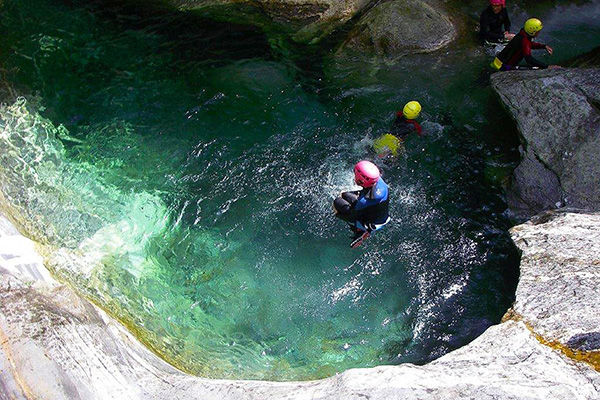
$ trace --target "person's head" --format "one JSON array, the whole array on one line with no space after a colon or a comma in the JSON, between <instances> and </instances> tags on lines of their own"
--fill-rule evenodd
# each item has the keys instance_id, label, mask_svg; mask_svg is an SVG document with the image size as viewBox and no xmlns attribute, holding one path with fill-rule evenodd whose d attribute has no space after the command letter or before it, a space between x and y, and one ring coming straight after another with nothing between
<instances>
[{"instance_id":1,"label":"person's head","mask_svg":"<svg viewBox=\"0 0 600 400\"><path fill-rule=\"evenodd\" d=\"M376 165L369 161L363 160L355 164L354 170L355 180L356 184L365 188L369 188L376 184L379 179L380 175L379 170Z\"/></svg>"},{"instance_id":2,"label":"person's head","mask_svg":"<svg viewBox=\"0 0 600 400\"><path fill-rule=\"evenodd\" d=\"M535 18L530 18L525 22L524 26L524 30L528 35L533 37L537 36L542 29L543 27L542 23L539 19Z\"/></svg>"},{"instance_id":3,"label":"person's head","mask_svg":"<svg viewBox=\"0 0 600 400\"><path fill-rule=\"evenodd\" d=\"M494 13L496 14L500 13L505 6L505 0L490 0L489 2L491 6Z\"/></svg>"},{"instance_id":4,"label":"person's head","mask_svg":"<svg viewBox=\"0 0 600 400\"><path fill-rule=\"evenodd\" d=\"M416 101L409 101L404 107L402 112L404 116L408 119L413 120L417 118L420 113L422 108L421 107L420 103Z\"/></svg>"}]
</instances>

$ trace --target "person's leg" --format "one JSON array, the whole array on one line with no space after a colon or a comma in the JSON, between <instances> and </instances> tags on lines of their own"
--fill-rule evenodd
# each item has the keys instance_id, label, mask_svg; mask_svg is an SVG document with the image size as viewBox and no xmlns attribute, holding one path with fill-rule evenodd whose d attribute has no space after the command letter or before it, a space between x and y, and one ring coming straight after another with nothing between
<instances>
[{"instance_id":1,"label":"person's leg","mask_svg":"<svg viewBox=\"0 0 600 400\"><path fill-rule=\"evenodd\" d=\"M354 205L359 197L359 192L357 191L355 192L343 192L340 197L335 200L333 206L337 217L347 222L352 223L355 221L354 210Z\"/></svg>"},{"instance_id":2,"label":"person's leg","mask_svg":"<svg viewBox=\"0 0 600 400\"><path fill-rule=\"evenodd\" d=\"M335 212L336 217L348 222L352 222L353 218L352 211L352 204L347 201L344 198L340 197L335 199L333 205Z\"/></svg>"},{"instance_id":3,"label":"person's leg","mask_svg":"<svg viewBox=\"0 0 600 400\"><path fill-rule=\"evenodd\" d=\"M351 206L358 200L359 196L359 192L343 192L341 196L342 199L349 203L350 203Z\"/></svg>"}]
</instances>

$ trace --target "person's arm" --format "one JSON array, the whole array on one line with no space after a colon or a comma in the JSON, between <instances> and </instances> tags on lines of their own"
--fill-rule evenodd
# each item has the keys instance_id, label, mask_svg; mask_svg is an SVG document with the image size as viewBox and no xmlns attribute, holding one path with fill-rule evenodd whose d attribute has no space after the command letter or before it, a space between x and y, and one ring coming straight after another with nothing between
<instances>
[{"instance_id":1,"label":"person's arm","mask_svg":"<svg viewBox=\"0 0 600 400\"><path fill-rule=\"evenodd\" d=\"M527 64L531 66L541 68L539 69L544 69L548 68L548 65L532 57L531 52L532 47L537 43L524 39L522 42L522 53Z\"/></svg>"},{"instance_id":2,"label":"person's arm","mask_svg":"<svg viewBox=\"0 0 600 400\"><path fill-rule=\"evenodd\" d=\"M505 17L504 21L504 27L506 32L510 32L511 24L508 14L508 13L506 10L506 8L504 8L503 11Z\"/></svg>"},{"instance_id":3,"label":"person's arm","mask_svg":"<svg viewBox=\"0 0 600 400\"><path fill-rule=\"evenodd\" d=\"M362 195L354 205L352 212L353 219L356 220L362 221L364 218L366 213L366 209L369 207L368 200L363 196Z\"/></svg>"},{"instance_id":4,"label":"person's arm","mask_svg":"<svg viewBox=\"0 0 600 400\"><path fill-rule=\"evenodd\" d=\"M534 49L545 49L547 46L544 44L539 43L535 42L532 42L531 44L531 48Z\"/></svg>"},{"instance_id":5,"label":"person's arm","mask_svg":"<svg viewBox=\"0 0 600 400\"><path fill-rule=\"evenodd\" d=\"M543 44L535 42L532 42L532 49L544 49L551 55L553 54L553 50L550 46Z\"/></svg>"},{"instance_id":6,"label":"person's arm","mask_svg":"<svg viewBox=\"0 0 600 400\"><path fill-rule=\"evenodd\" d=\"M481 14L480 21L480 35L482 39L487 40L495 41L500 40L504 38L504 33L495 33L490 31L490 23L489 18L486 11Z\"/></svg>"},{"instance_id":7,"label":"person's arm","mask_svg":"<svg viewBox=\"0 0 600 400\"><path fill-rule=\"evenodd\" d=\"M403 115L402 111L398 111L396 114L396 117L394 121L393 125L396 126L402 123L403 123Z\"/></svg>"},{"instance_id":8,"label":"person's arm","mask_svg":"<svg viewBox=\"0 0 600 400\"><path fill-rule=\"evenodd\" d=\"M415 121L414 124L415 129L418 136L423 136L422 128L421 128L420 124Z\"/></svg>"}]
</instances>

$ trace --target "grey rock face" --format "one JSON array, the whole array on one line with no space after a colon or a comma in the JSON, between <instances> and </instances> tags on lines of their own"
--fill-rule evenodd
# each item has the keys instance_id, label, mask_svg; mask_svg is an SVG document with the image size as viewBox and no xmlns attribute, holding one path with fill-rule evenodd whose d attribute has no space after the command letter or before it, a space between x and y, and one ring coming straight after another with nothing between
<instances>
[{"instance_id":1,"label":"grey rock face","mask_svg":"<svg viewBox=\"0 0 600 400\"><path fill-rule=\"evenodd\" d=\"M525 319L535 331L549 341L562 343L573 349L589 351L600 351L600 269L600 214L584 214L560 212L548 212L538 216L528 223L515 227L511 230L512 238L523 253L520 269L520 278L516 294L517 299L513 307L515 311Z\"/></svg>"},{"instance_id":2,"label":"grey rock face","mask_svg":"<svg viewBox=\"0 0 600 400\"><path fill-rule=\"evenodd\" d=\"M508 205L518 216L526 218L546 209L567 206L596 210L600 208L600 69L573 69L567 70L523 71L495 73L492 77L492 84L517 122L523 147L523 161L515 172Z\"/></svg>"},{"instance_id":3,"label":"grey rock face","mask_svg":"<svg viewBox=\"0 0 600 400\"><path fill-rule=\"evenodd\" d=\"M366 12L342 47L346 49L383 55L393 55L405 52L424 52L436 50L446 45L456 37L456 30L448 17L422 0L387 0L381 1L367 0L240 0L166 0L172 4L183 10L217 10L219 6L242 5L256 9L267 21L258 16L244 16L241 20L231 13L237 12L230 8L223 8L225 14L230 16L224 18L232 21L249 23L265 27L270 24L275 24L288 31L295 41L305 43L316 43L360 13ZM431 3L443 3L437 0L430 0Z\"/></svg>"},{"instance_id":4,"label":"grey rock face","mask_svg":"<svg viewBox=\"0 0 600 400\"><path fill-rule=\"evenodd\" d=\"M551 399L591 400L600 398L600 374L587 364L575 361L539 341L537 329L552 338L565 339L579 350L594 349L598 344L598 308L595 304L600 277L593 268L598 252L598 238L585 239L591 230L600 231L600 215L558 214L513 229L513 236L523 251L524 279L517 294L516 310L522 314L523 321L511 320L490 328L472 343L424 366L404 365L350 370L325 380L305 382L276 382L209 380L187 375L170 366L144 347L118 323L96 307L50 277L35 250L35 244L19 234L3 216L0 220L0 398L81 399L201 399L205 400L296 399L330 400L335 399L404 399L409 400L460 399L496 400ZM566 311L559 308L561 298L569 307ZM577 293L576 299L569 300L571 295L566 286ZM543 294L545 288L551 291L552 300ZM573 311L576 317L564 316ZM547 316L538 309L543 306ZM551 318L555 311L560 317Z\"/></svg>"},{"instance_id":5,"label":"grey rock face","mask_svg":"<svg viewBox=\"0 0 600 400\"><path fill-rule=\"evenodd\" d=\"M521 146L520 150L521 156L521 161L517 168L513 172L512 184L507 193L507 199L512 211L516 214L525 216L537 214L541 210L553 209L561 206L563 199L563 192L561 188L559 179L554 172L547 168L536 158L534 152L525 152Z\"/></svg>"},{"instance_id":6,"label":"grey rock face","mask_svg":"<svg viewBox=\"0 0 600 400\"><path fill-rule=\"evenodd\" d=\"M456 37L456 30L448 17L421 0L392 0L378 3L363 16L350 34L348 40L344 43L343 48L366 53L375 53L381 55L395 55L410 52L424 52L433 51L445 46Z\"/></svg>"},{"instance_id":7,"label":"grey rock face","mask_svg":"<svg viewBox=\"0 0 600 400\"><path fill-rule=\"evenodd\" d=\"M200 10L221 5L238 4L245 4L255 7L269 17L271 21L293 31L291 37L300 42L316 42L347 21L371 3L371 0L347 0L343 1L333 0L243 0L236 1L231 0L167 0L173 4L184 10Z\"/></svg>"}]
</instances>

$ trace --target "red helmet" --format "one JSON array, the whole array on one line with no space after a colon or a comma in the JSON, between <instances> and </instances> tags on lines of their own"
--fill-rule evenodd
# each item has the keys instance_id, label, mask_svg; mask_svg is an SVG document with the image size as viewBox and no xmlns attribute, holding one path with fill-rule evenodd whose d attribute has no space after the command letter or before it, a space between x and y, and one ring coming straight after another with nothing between
<instances>
[{"instance_id":1,"label":"red helmet","mask_svg":"<svg viewBox=\"0 0 600 400\"><path fill-rule=\"evenodd\" d=\"M503 5L501 6L505 7L505 0L491 0L489 1L491 5Z\"/></svg>"},{"instance_id":2,"label":"red helmet","mask_svg":"<svg viewBox=\"0 0 600 400\"><path fill-rule=\"evenodd\" d=\"M355 182L359 185L366 188L372 187L378 180L380 176L380 172L376 165L369 161L364 160L357 163L354 168Z\"/></svg>"}]
</instances>

